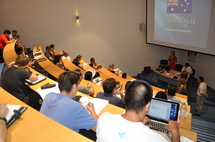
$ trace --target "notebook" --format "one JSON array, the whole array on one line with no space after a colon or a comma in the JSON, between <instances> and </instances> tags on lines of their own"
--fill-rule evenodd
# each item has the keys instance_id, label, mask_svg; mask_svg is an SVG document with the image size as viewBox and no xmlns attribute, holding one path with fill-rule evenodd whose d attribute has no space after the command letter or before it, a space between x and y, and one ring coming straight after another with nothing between
<instances>
[{"instance_id":1,"label":"notebook","mask_svg":"<svg viewBox=\"0 0 215 142\"><path fill-rule=\"evenodd\" d=\"M32 85L36 84L46 79L46 77L39 75L38 76L38 80L34 81L26 79L26 82Z\"/></svg>"},{"instance_id":2,"label":"notebook","mask_svg":"<svg viewBox=\"0 0 215 142\"><path fill-rule=\"evenodd\" d=\"M179 108L180 104L178 103L165 100L162 99L152 98L150 108L147 114L147 116L152 120L146 124L151 125L161 126L159 127L152 127L152 129L153 129L161 134L162 133L163 133L162 136L163 136L167 139L170 139L171 135L171 134L168 130L164 129L163 130L163 125L168 125L168 119L170 119L176 121L177 121ZM164 134L167 134L167 136L166 138Z\"/></svg>"}]
</instances>

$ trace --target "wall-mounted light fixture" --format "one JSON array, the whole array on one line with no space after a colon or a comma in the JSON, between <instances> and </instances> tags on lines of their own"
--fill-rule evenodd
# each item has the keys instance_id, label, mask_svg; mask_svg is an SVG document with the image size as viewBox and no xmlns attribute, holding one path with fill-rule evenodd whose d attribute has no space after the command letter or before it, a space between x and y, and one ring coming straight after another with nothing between
<instances>
[{"instance_id":1,"label":"wall-mounted light fixture","mask_svg":"<svg viewBox=\"0 0 215 142\"><path fill-rule=\"evenodd\" d=\"M75 20L79 20L80 17L78 16L74 17L77 19Z\"/></svg>"}]
</instances>

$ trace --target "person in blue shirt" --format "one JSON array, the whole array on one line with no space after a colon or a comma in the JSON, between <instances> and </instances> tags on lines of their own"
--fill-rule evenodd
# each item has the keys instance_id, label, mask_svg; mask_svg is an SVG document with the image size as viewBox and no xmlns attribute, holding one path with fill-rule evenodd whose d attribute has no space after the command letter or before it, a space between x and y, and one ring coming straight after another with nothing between
<instances>
[{"instance_id":1,"label":"person in blue shirt","mask_svg":"<svg viewBox=\"0 0 215 142\"><path fill-rule=\"evenodd\" d=\"M51 92L52 93L47 94L43 102L40 112L63 125L77 132L81 129L91 130L96 131L96 125L98 117L94 109L94 105L91 103L85 107L78 102L72 99L75 98L76 94L78 90L79 78L75 72L71 71L68 71L63 73L59 76L58 81L60 92L60 94Z\"/></svg>"}]
</instances>

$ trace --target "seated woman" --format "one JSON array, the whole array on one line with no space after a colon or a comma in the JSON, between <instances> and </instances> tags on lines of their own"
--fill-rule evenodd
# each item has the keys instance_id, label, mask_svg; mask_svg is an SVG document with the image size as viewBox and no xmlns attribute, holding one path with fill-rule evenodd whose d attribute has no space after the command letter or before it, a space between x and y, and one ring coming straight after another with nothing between
<instances>
[{"instance_id":1,"label":"seated woman","mask_svg":"<svg viewBox=\"0 0 215 142\"><path fill-rule=\"evenodd\" d=\"M92 82L93 80L93 75L91 71L87 71L84 76L84 79Z\"/></svg>"},{"instance_id":2,"label":"seated woman","mask_svg":"<svg viewBox=\"0 0 215 142\"><path fill-rule=\"evenodd\" d=\"M122 71L121 70L117 68L118 69L114 69L114 64L110 64L108 70L113 73L117 75L120 75L118 74Z\"/></svg>"},{"instance_id":3,"label":"seated woman","mask_svg":"<svg viewBox=\"0 0 215 142\"><path fill-rule=\"evenodd\" d=\"M186 79L182 78L181 77L180 81L177 86L177 93L184 94L186 95Z\"/></svg>"},{"instance_id":4,"label":"seated woman","mask_svg":"<svg viewBox=\"0 0 215 142\"><path fill-rule=\"evenodd\" d=\"M68 61L72 61L71 57L69 56L69 52L67 50L63 50L63 54L62 58L65 59L70 60Z\"/></svg>"},{"instance_id":5,"label":"seated woman","mask_svg":"<svg viewBox=\"0 0 215 142\"><path fill-rule=\"evenodd\" d=\"M59 55L56 55L53 62L54 64L63 69L65 69L64 66L64 65L61 58L63 56Z\"/></svg>"},{"instance_id":6,"label":"seated woman","mask_svg":"<svg viewBox=\"0 0 215 142\"><path fill-rule=\"evenodd\" d=\"M83 68L83 63L80 63L80 61L82 58L81 54L80 56L79 54L73 61L72 63L81 68Z\"/></svg>"}]
</instances>

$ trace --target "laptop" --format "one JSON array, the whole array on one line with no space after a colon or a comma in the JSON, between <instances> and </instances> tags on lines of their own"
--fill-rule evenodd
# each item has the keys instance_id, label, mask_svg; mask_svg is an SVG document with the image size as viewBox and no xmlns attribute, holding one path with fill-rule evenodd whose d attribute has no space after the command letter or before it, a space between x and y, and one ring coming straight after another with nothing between
<instances>
[{"instance_id":1,"label":"laptop","mask_svg":"<svg viewBox=\"0 0 215 142\"><path fill-rule=\"evenodd\" d=\"M159 133L163 136L169 141L171 137L171 133L166 129L163 128L163 126L168 125L168 119L170 119L176 121L177 121L179 109L180 104L178 103L165 100L156 98L152 98L150 108L147 114L147 117L151 119L151 121L147 122L146 125L150 125L153 127L149 127Z\"/></svg>"},{"instance_id":2,"label":"laptop","mask_svg":"<svg viewBox=\"0 0 215 142\"><path fill-rule=\"evenodd\" d=\"M32 85L34 85L46 79L46 77L39 75L38 76L38 80L34 81L26 79L26 82Z\"/></svg>"}]
</instances>

